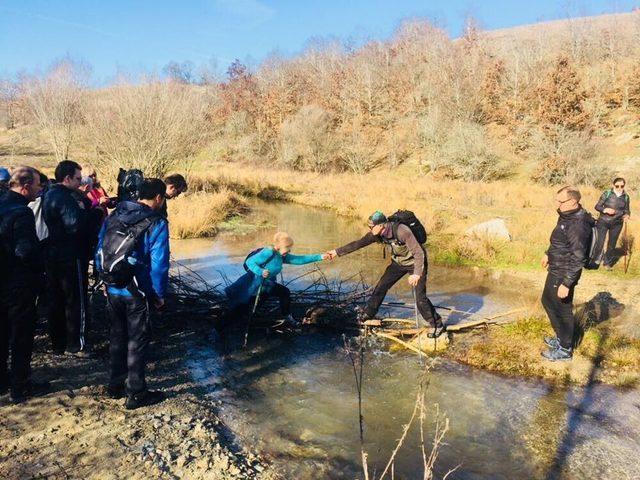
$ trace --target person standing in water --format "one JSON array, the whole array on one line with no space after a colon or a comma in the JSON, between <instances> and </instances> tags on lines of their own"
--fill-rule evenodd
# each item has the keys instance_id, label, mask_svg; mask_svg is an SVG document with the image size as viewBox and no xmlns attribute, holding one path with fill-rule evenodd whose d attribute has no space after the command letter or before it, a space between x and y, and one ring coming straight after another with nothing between
<instances>
[{"instance_id":1,"label":"person standing in water","mask_svg":"<svg viewBox=\"0 0 640 480\"><path fill-rule=\"evenodd\" d=\"M418 309L425 322L429 322L435 330L427 335L431 338L437 338L445 332L446 328L440 316L426 294L426 288L428 264L426 251L423 246L418 240L410 227L400 222L390 221L381 211L376 211L368 218L368 226L369 232L361 238L329 252L329 257L343 256L375 243L381 243L390 248L391 252L391 262L378 282L360 318L363 321L374 318L378 311L389 289L408 273L408 284L415 289L415 296Z\"/></svg>"},{"instance_id":2,"label":"person standing in water","mask_svg":"<svg viewBox=\"0 0 640 480\"><path fill-rule=\"evenodd\" d=\"M629 196L625 191L626 182L624 178L618 177L613 182L613 188L606 190L601 196L594 208L600 213L597 223L598 239L595 252L596 254L595 258L602 258L602 263L605 269L611 270L614 262L613 254L619 237L625 223L630 218L630 201ZM603 254L605 239L607 232L609 236L606 250Z\"/></svg>"},{"instance_id":3,"label":"person standing in water","mask_svg":"<svg viewBox=\"0 0 640 480\"><path fill-rule=\"evenodd\" d=\"M297 265L303 265L322 261L330 258L329 254L295 255L290 253L294 243L292 238L286 232L279 232L274 235L272 246L268 246L255 250L249 254L245 261L244 266L246 273L225 289L229 301L230 307L236 311L241 310L246 310L255 300L258 295L260 300L276 296L279 300L281 312L287 325L293 327L298 326L299 322L291 315L290 289L276 281L277 276L282 270L284 264Z\"/></svg>"}]
</instances>

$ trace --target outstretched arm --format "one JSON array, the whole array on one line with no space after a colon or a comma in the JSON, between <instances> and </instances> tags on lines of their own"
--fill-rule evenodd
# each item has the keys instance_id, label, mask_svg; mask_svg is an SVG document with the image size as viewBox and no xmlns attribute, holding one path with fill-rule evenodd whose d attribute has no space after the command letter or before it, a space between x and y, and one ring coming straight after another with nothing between
<instances>
[{"instance_id":1,"label":"outstretched arm","mask_svg":"<svg viewBox=\"0 0 640 480\"><path fill-rule=\"evenodd\" d=\"M360 249L377 242L377 238L370 232L369 232L361 238L336 249L333 252L338 256L343 256L354 252Z\"/></svg>"},{"instance_id":2,"label":"outstretched arm","mask_svg":"<svg viewBox=\"0 0 640 480\"><path fill-rule=\"evenodd\" d=\"M323 260L323 254L303 255L296 255L288 254L283 257L283 263L294 265L303 265L318 262Z\"/></svg>"}]
</instances>

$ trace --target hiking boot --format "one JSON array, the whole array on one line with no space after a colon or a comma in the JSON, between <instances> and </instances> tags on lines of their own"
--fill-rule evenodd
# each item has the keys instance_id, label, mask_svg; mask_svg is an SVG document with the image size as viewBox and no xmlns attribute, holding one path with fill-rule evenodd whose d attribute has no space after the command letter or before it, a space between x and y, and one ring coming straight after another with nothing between
<instances>
[{"instance_id":1,"label":"hiking boot","mask_svg":"<svg viewBox=\"0 0 640 480\"><path fill-rule=\"evenodd\" d=\"M560 346L556 349L551 348L541 353L544 358L551 361L570 361L572 358L572 349L566 349Z\"/></svg>"},{"instance_id":2,"label":"hiking boot","mask_svg":"<svg viewBox=\"0 0 640 480\"><path fill-rule=\"evenodd\" d=\"M441 323L435 327L434 326L434 331L427 334L428 339L429 338L434 338L432 339L438 338L444 333L446 332L446 325L445 325Z\"/></svg>"},{"instance_id":3,"label":"hiking boot","mask_svg":"<svg viewBox=\"0 0 640 480\"><path fill-rule=\"evenodd\" d=\"M50 390L50 386L49 382L38 382L30 381L22 388L16 391L13 390L11 391L10 400L13 404L18 404L22 403L31 397L38 396L45 394Z\"/></svg>"},{"instance_id":4,"label":"hiking boot","mask_svg":"<svg viewBox=\"0 0 640 480\"><path fill-rule=\"evenodd\" d=\"M131 395L128 395L125 404L125 409L131 410L147 406L150 406L162 402L165 398L164 392L159 391L144 390L146 391Z\"/></svg>"},{"instance_id":5,"label":"hiking boot","mask_svg":"<svg viewBox=\"0 0 640 480\"><path fill-rule=\"evenodd\" d=\"M106 388L106 396L112 399L121 399L125 397L126 395L125 386L123 385L108 385Z\"/></svg>"},{"instance_id":6,"label":"hiking boot","mask_svg":"<svg viewBox=\"0 0 640 480\"><path fill-rule=\"evenodd\" d=\"M284 325L290 328L296 328L300 326L300 322L294 318L291 314L288 314L284 319Z\"/></svg>"},{"instance_id":7,"label":"hiking boot","mask_svg":"<svg viewBox=\"0 0 640 480\"><path fill-rule=\"evenodd\" d=\"M559 339L555 336L545 336L544 339L544 343L549 347L552 349L556 349L560 347Z\"/></svg>"}]
</instances>

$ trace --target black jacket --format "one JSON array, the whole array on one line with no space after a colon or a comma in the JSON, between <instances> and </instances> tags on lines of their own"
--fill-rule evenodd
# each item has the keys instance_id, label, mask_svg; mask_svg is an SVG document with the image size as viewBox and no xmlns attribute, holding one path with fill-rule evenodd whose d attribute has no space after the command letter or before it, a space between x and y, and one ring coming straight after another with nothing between
<instances>
[{"instance_id":1,"label":"black jacket","mask_svg":"<svg viewBox=\"0 0 640 480\"><path fill-rule=\"evenodd\" d=\"M49 231L49 237L47 241L47 261L68 262L82 257L86 249L82 242L85 237L86 227L86 219L79 204L73 195L72 190L60 184L53 184L43 197L43 216Z\"/></svg>"},{"instance_id":2,"label":"black jacket","mask_svg":"<svg viewBox=\"0 0 640 480\"><path fill-rule=\"evenodd\" d=\"M576 285L581 275L582 269L587 263L589 250L591 242L592 228L596 222L588 212L580 206L577 209L565 212L559 212L558 222L551 235L549 248L547 252L549 263L548 272L559 278L566 287L571 287Z\"/></svg>"},{"instance_id":3,"label":"black jacket","mask_svg":"<svg viewBox=\"0 0 640 480\"><path fill-rule=\"evenodd\" d=\"M611 189L604 192L595 206L595 209L600 212L599 221L603 221L607 223L622 223L624 215L630 215L630 200L628 195L625 191L619 198ZM603 212L605 208L612 208L616 211L614 215L606 214Z\"/></svg>"},{"instance_id":4,"label":"black jacket","mask_svg":"<svg viewBox=\"0 0 640 480\"><path fill-rule=\"evenodd\" d=\"M42 279L43 265L40 246L36 233L34 216L33 211L29 208L27 199L21 195L12 191L8 191L0 199L0 265L3 271L0 280L3 287L22 287L26 286L37 289Z\"/></svg>"}]
</instances>

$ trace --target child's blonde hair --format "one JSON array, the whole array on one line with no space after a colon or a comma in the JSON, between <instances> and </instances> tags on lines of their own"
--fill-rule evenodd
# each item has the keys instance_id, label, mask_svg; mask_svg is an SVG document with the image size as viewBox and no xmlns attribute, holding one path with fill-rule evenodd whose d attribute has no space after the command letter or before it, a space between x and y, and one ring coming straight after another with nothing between
<instances>
[{"instance_id":1,"label":"child's blonde hair","mask_svg":"<svg viewBox=\"0 0 640 480\"><path fill-rule=\"evenodd\" d=\"M289 234L285 232L278 232L274 235L273 240L273 242L275 246L281 245L285 246L290 247L294 244L293 240Z\"/></svg>"}]
</instances>

